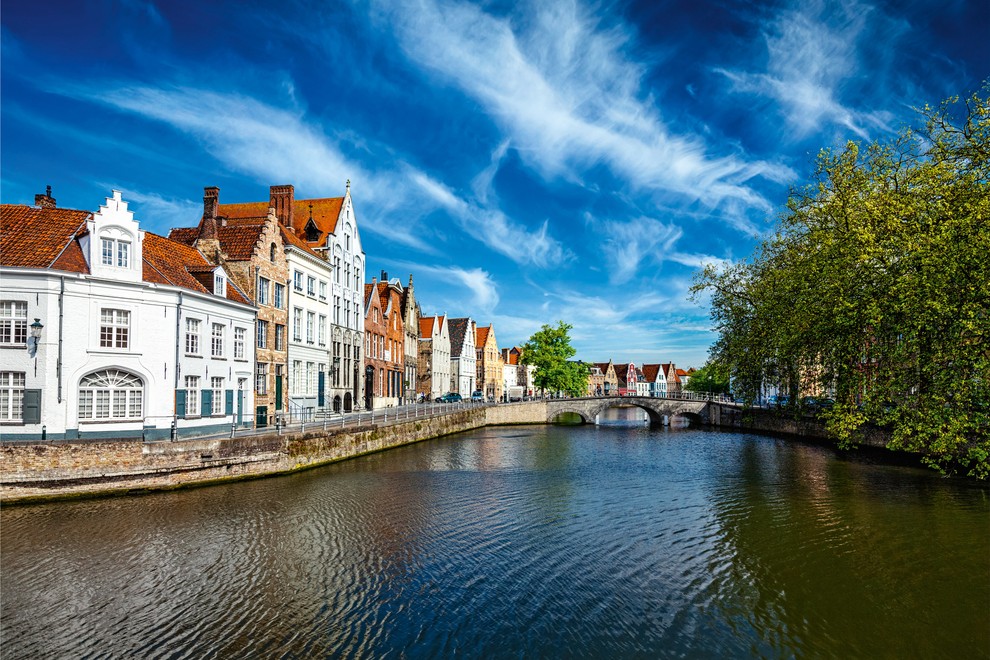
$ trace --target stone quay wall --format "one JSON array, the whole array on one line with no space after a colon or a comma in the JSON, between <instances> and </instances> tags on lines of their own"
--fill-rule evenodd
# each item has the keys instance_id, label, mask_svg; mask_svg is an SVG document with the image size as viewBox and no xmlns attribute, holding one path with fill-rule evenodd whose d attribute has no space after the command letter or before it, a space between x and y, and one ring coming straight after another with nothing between
<instances>
[{"instance_id":1,"label":"stone quay wall","mask_svg":"<svg viewBox=\"0 0 990 660\"><path fill-rule=\"evenodd\" d=\"M374 452L489 425L545 423L546 403L538 402L461 409L433 417L373 425L324 430L316 424L305 431L291 428L280 434L154 442L132 440L0 446L0 501L5 504L56 499L138 493L290 473Z\"/></svg>"},{"instance_id":2,"label":"stone quay wall","mask_svg":"<svg viewBox=\"0 0 990 660\"><path fill-rule=\"evenodd\" d=\"M544 400L511 404L460 409L438 416L384 424L324 430L316 424L305 431L294 429L278 434L152 442L131 440L0 446L0 502L6 504L57 499L141 493L291 473L370 453L490 425L547 424L548 403ZM709 419L714 426L741 431L782 434L820 440L825 439L824 426L812 418L794 419L776 411L755 409L745 411L729 404L710 404ZM865 445L883 447L887 442L882 432L869 433Z\"/></svg>"}]
</instances>

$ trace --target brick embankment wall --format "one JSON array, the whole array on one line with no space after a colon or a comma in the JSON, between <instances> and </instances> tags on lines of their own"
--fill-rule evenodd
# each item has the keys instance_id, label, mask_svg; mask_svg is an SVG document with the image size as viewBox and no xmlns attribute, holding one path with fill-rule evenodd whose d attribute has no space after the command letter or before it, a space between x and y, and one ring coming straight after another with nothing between
<instances>
[{"instance_id":1,"label":"brick embankment wall","mask_svg":"<svg viewBox=\"0 0 990 660\"><path fill-rule=\"evenodd\" d=\"M539 424L545 424L547 420L547 404L544 400L533 401L500 405L486 408L486 425Z\"/></svg>"},{"instance_id":2,"label":"brick embankment wall","mask_svg":"<svg viewBox=\"0 0 990 660\"><path fill-rule=\"evenodd\" d=\"M737 407L729 405L718 404L713 406L711 416L712 424L724 429L730 429L797 436L822 441L829 441L823 422L811 417L796 419L785 411L762 409L743 410ZM881 429L871 428L866 430L862 445L880 448L885 448L890 436Z\"/></svg>"},{"instance_id":3,"label":"brick embankment wall","mask_svg":"<svg viewBox=\"0 0 990 660\"><path fill-rule=\"evenodd\" d=\"M9 446L0 448L0 502L8 503L174 489L180 487L289 473L369 453L480 427L486 425L486 408L459 411L439 417L332 431L315 427L310 431L272 435L146 443L131 441L45 445Z\"/></svg>"}]
</instances>

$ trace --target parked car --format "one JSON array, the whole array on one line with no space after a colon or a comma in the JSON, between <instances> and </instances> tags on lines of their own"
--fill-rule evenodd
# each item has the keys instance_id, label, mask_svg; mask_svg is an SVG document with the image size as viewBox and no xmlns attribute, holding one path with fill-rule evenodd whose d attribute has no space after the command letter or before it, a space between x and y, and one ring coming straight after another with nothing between
<instances>
[{"instance_id":1,"label":"parked car","mask_svg":"<svg viewBox=\"0 0 990 660\"><path fill-rule=\"evenodd\" d=\"M480 390L475 390L470 397L473 402L484 402L485 398L484 393Z\"/></svg>"},{"instance_id":2,"label":"parked car","mask_svg":"<svg viewBox=\"0 0 990 660\"><path fill-rule=\"evenodd\" d=\"M436 402L441 403L450 403L461 402L463 399L461 395L457 393L448 392L442 396L436 399Z\"/></svg>"}]
</instances>

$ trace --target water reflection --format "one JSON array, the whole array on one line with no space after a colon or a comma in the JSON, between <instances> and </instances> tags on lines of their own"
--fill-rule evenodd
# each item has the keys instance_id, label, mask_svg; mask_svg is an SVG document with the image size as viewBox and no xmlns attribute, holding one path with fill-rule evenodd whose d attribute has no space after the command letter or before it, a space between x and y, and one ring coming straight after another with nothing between
<instances>
[{"instance_id":1,"label":"water reflection","mask_svg":"<svg viewBox=\"0 0 990 660\"><path fill-rule=\"evenodd\" d=\"M165 656L271 657L354 656L594 657L735 656L977 657L990 651L990 505L986 488L910 468L885 466L771 438L640 426L507 427L454 436L283 478L146 497L2 509L0 612L4 657Z\"/></svg>"}]
</instances>

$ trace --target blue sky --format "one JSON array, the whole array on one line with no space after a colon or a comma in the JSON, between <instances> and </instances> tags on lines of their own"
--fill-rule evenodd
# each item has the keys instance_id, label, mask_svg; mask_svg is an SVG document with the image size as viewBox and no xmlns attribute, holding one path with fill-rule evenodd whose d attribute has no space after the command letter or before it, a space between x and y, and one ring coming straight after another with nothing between
<instances>
[{"instance_id":1,"label":"blue sky","mask_svg":"<svg viewBox=\"0 0 990 660\"><path fill-rule=\"evenodd\" d=\"M385 2L212 2L104 0L45 3L7 0L2 12L2 189L4 203L28 203L50 183L60 206L95 210L112 188L121 189L145 229L159 233L199 221L203 186L219 185L222 203L267 200L269 185L293 183L297 198L340 196L349 178L370 271L414 279L425 312L472 316L481 323L493 322L501 346L521 343L544 322L568 321L580 359L703 365L712 339L706 308L687 300L692 275L703 263L747 258L780 213L790 187L806 182L819 148L887 137L914 118L913 107L976 91L990 72L990 2L687 2L463 2L456 0Z\"/></svg>"}]
</instances>

